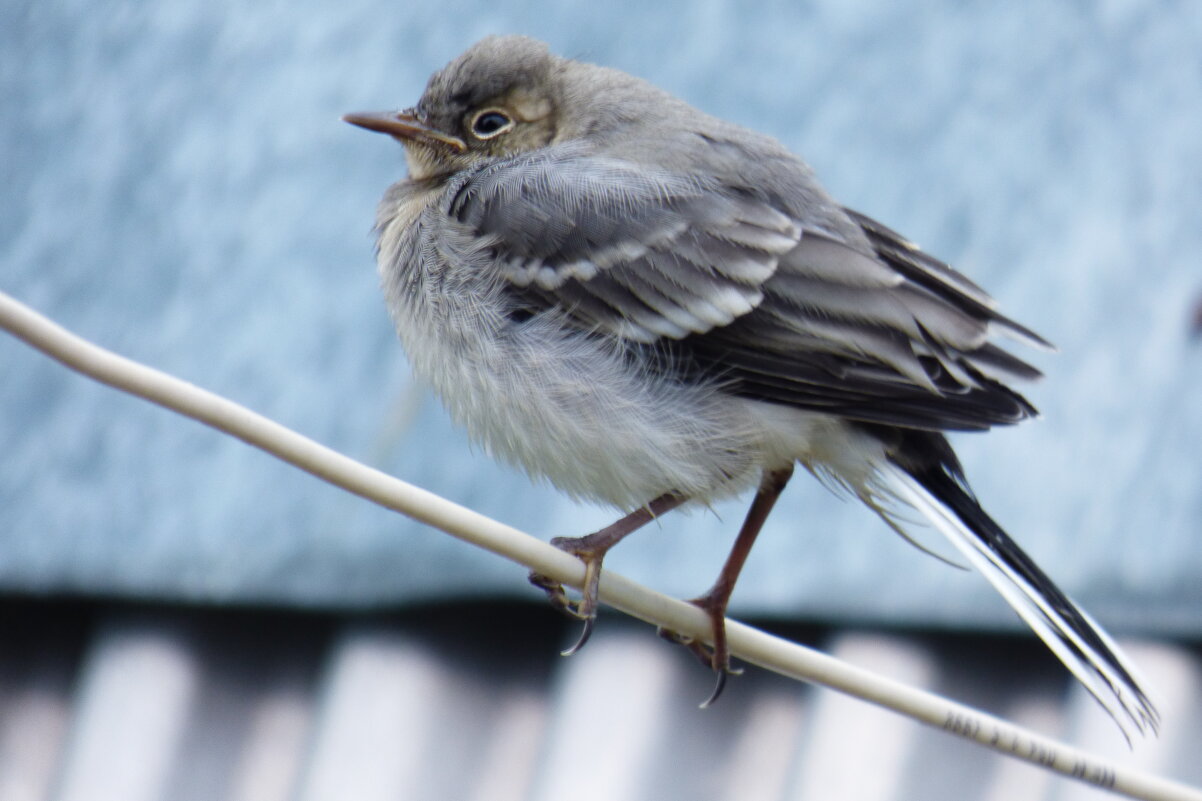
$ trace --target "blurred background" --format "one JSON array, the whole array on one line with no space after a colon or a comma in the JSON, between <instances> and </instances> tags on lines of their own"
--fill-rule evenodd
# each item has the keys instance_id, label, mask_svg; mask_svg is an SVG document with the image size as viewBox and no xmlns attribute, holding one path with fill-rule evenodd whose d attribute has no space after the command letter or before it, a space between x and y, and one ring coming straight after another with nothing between
<instances>
[{"instance_id":1,"label":"blurred background","mask_svg":"<svg viewBox=\"0 0 1202 801\"><path fill-rule=\"evenodd\" d=\"M907 545L865 510L800 477L781 500L744 573L730 611L869 666L1182 779L1202 783L1202 674L1197 649L1202 623L1202 9L1170 1L1079 4L916 2L410 3L320 2L8 3L0 10L0 289L100 344L228 397L347 454L541 537L587 533L613 520L613 510L578 505L475 451L409 372L378 292L370 230L378 197L405 172L401 147L338 121L343 112L411 106L431 73L487 33L524 33L547 40L554 51L641 75L707 111L774 135L809 161L834 197L911 237L985 286L1009 314L1059 345L1059 354L1024 353L1049 376L1027 392L1043 420L954 441L980 499L1064 589L1125 642L1167 699L1162 738L1128 748L978 575L950 569ZM877 710L748 670L716 708L698 713L710 676L640 625L604 616L597 640L571 661L554 656L574 636L515 566L335 490L228 437L72 374L6 336L0 343L0 799L545 798L691 798L1092 797L1094 792L1000 760ZM612 553L608 566L673 596L692 597L711 584L743 515L743 502L665 519Z\"/></svg>"}]
</instances>

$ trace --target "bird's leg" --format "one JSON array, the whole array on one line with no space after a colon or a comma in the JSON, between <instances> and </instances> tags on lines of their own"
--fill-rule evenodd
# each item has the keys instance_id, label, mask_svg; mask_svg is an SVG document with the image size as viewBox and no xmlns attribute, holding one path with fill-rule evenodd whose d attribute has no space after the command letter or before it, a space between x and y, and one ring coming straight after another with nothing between
<instances>
[{"instance_id":1,"label":"bird's leg","mask_svg":"<svg viewBox=\"0 0 1202 801\"><path fill-rule=\"evenodd\" d=\"M574 602L569 599L561 583L541 574L531 573L528 580L545 591L552 605L583 621L583 631L575 644L563 652L565 656L574 654L583 647L591 634L598 606L599 581L603 559L608 551L627 536L661 515L681 505L687 499L679 494L669 493L658 497L612 524L591 534L580 537L557 537L551 540L552 545L580 559L585 564L585 576L579 600Z\"/></svg>"},{"instance_id":2,"label":"bird's leg","mask_svg":"<svg viewBox=\"0 0 1202 801\"><path fill-rule=\"evenodd\" d=\"M705 664L717 672L718 676L714 691L702 707L708 706L717 700L725 686L727 674L739 672L731 669L725 622L727 606L737 580L757 537L774 505L793 473L793 465L787 468L766 472L738 535L715 583L706 593L690 601L709 615L712 629L712 645L707 647L695 639L660 629L660 635L686 646Z\"/></svg>"}]
</instances>

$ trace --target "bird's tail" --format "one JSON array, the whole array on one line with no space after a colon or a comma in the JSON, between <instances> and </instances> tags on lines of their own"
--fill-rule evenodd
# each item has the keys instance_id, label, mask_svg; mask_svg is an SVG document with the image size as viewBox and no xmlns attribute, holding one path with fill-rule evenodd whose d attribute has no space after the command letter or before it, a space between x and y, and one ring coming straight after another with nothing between
<instances>
[{"instance_id":1,"label":"bird's tail","mask_svg":"<svg viewBox=\"0 0 1202 801\"><path fill-rule=\"evenodd\" d=\"M979 505L954 460L917 466L892 458L880 469L890 494L917 510L986 578L1104 708L1130 741L1132 731L1141 733L1158 730L1159 714L1141 687L1137 672L1112 640L1085 612L1078 608ZM900 527L889 512L881 512L895 529Z\"/></svg>"}]
</instances>

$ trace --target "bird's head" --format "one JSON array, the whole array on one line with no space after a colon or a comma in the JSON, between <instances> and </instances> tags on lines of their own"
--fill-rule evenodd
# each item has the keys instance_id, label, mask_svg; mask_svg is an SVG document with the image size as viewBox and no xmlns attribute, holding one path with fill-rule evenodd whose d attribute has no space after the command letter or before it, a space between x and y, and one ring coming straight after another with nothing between
<instances>
[{"instance_id":1,"label":"bird's head","mask_svg":"<svg viewBox=\"0 0 1202 801\"><path fill-rule=\"evenodd\" d=\"M523 36L493 36L482 40L432 77L416 107L396 112L347 114L343 119L354 125L391 135L405 146L412 180L423 180L452 174L487 160L528 152L546 146L556 138L562 99L561 75L566 61L551 54L545 44Z\"/></svg>"}]
</instances>

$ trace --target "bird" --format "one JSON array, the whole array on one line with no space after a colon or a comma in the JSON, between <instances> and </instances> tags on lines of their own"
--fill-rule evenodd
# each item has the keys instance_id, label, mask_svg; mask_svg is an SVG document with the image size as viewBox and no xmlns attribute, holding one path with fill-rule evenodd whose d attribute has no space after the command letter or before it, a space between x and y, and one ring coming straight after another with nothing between
<instances>
[{"instance_id":1,"label":"bird","mask_svg":"<svg viewBox=\"0 0 1202 801\"><path fill-rule=\"evenodd\" d=\"M1010 385L1039 378L1041 372L997 343L1000 336L1038 349L1053 349L1044 338L1004 315L983 289L900 234L832 199L805 162L772 137L705 113L646 81L612 68L558 56L541 40L509 34L482 39L431 76L416 106L397 111L346 114L343 120L403 144L409 174L387 190L376 213L377 263L386 303L414 373L430 385L458 424L489 453L577 498L608 504L624 513L615 523L588 535L554 538L551 543L583 560L586 575L577 601L546 576L531 576L557 606L585 621L576 652L593 629L603 557L624 537L679 506L701 506L754 491L753 501L715 584L692 602L710 616L709 643L663 632L686 645L717 673L714 701L732 670L725 630L726 610L739 573L768 515L799 464L826 485L855 497L913 543L915 511L989 581L1116 722L1125 735L1156 730L1160 716L1130 661L1096 622L1075 604L980 506L946 434L1014 424L1036 416L1036 408Z\"/></svg>"}]
</instances>

